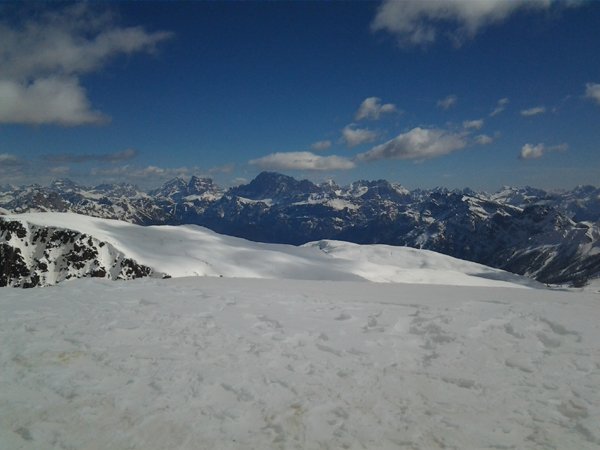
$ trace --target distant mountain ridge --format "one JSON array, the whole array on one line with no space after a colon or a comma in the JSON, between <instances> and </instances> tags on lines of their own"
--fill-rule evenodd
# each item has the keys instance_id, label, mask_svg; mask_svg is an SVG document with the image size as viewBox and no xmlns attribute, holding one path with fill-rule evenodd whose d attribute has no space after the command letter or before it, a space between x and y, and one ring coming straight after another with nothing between
<instances>
[{"instance_id":1,"label":"distant mountain ridge","mask_svg":"<svg viewBox=\"0 0 600 450\"><path fill-rule=\"evenodd\" d=\"M45 211L72 212L96 217L116 219L142 225L165 225L198 224L220 233L262 242L298 244L325 239L341 240L363 244L391 244L426 249L525 275L546 283L582 283L587 279L600 276L600 189L590 186L580 186L570 191L554 193L532 188L505 188L492 194L470 190L420 189L411 191L398 184L384 180L358 181L342 187L332 182L319 184L272 172L263 172L247 184L223 190L209 178L173 179L153 191L145 192L129 184L106 184L94 187L81 186L69 180L56 180L49 186L0 187L0 209L13 213Z\"/></svg>"}]
</instances>

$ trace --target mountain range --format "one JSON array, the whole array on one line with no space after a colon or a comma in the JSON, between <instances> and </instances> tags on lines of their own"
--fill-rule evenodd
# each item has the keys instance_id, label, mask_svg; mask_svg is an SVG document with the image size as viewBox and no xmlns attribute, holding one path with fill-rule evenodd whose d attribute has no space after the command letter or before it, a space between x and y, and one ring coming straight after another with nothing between
<instances>
[{"instance_id":1,"label":"mountain range","mask_svg":"<svg viewBox=\"0 0 600 450\"><path fill-rule=\"evenodd\" d=\"M342 187L331 181L319 184L272 172L263 172L247 184L223 189L207 178L172 179L156 190L143 191L130 184L104 184L89 188L66 179L56 180L48 186L0 186L0 214L16 214L30 212L71 212L100 218L115 219L139 225L201 225L219 233L267 243L303 244L324 239L340 240L360 244L384 244L430 250L530 277L545 283L582 285L588 279L600 276L600 189L590 186L580 186L570 191L552 192L531 188L504 188L496 193L476 192L470 189L452 190L443 188L409 190L400 185L383 180L369 181L361 180Z\"/></svg>"}]
</instances>

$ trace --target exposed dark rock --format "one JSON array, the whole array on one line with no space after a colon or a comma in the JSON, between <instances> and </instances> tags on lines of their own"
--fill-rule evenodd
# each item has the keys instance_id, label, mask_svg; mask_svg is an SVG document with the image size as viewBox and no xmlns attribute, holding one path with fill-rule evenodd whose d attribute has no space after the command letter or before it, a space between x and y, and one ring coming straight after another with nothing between
<instances>
[{"instance_id":1,"label":"exposed dark rock","mask_svg":"<svg viewBox=\"0 0 600 450\"><path fill-rule=\"evenodd\" d=\"M99 241L91 236L71 230L66 230L49 227L42 227L30 224L26 227L22 222L0 219L0 286L9 286L26 288L53 284L67 279L83 277L96 277L125 280L143 277L153 276L152 270L148 267L140 264L124 255L109 244ZM111 261L110 268L102 261Z\"/></svg>"}]
</instances>

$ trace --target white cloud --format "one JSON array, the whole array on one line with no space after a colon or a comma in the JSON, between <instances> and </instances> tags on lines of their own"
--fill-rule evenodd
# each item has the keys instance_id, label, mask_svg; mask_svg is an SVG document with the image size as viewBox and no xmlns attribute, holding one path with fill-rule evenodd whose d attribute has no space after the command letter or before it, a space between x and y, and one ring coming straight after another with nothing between
<instances>
[{"instance_id":1,"label":"white cloud","mask_svg":"<svg viewBox=\"0 0 600 450\"><path fill-rule=\"evenodd\" d=\"M358 110L355 115L355 120L358 121L365 119L378 120L382 114L392 113L397 111L396 105L390 103L384 104L381 103L381 99L377 97L369 97L364 100L361 104Z\"/></svg>"},{"instance_id":2,"label":"white cloud","mask_svg":"<svg viewBox=\"0 0 600 450\"><path fill-rule=\"evenodd\" d=\"M489 115L491 117L495 116L499 114L505 110L509 102L509 98L503 98L499 99L496 106Z\"/></svg>"},{"instance_id":3,"label":"white cloud","mask_svg":"<svg viewBox=\"0 0 600 450\"><path fill-rule=\"evenodd\" d=\"M538 159L545 155L546 153L551 152L560 152L568 150L568 145L565 143L554 146L547 147L544 143L539 143L535 145L531 144L526 144L522 147L519 158L522 159Z\"/></svg>"},{"instance_id":4,"label":"white cloud","mask_svg":"<svg viewBox=\"0 0 600 450\"><path fill-rule=\"evenodd\" d=\"M438 100L437 104L437 108L438 107L444 110L447 110L453 107L457 103L458 97L455 95L449 95L443 99Z\"/></svg>"},{"instance_id":5,"label":"white cloud","mask_svg":"<svg viewBox=\"0 0 600 450\"><path fill-rule=\"evenodd\" d=\"M534 107L527 109L521 110L520 113L523 116L527 117L539 115L543 114L546 112L546 108L543 106L536 106L538 107Z\"/></svg>"},{"instance_id":6,"label":"white cloud","mask_svg":"<svg viewBox=\"0 0 600 450\"><path fill-rule=\"evenodd\" d=\"M99 14L88 4L69 5L58 12L42 13L21 23L17 20L10 23L0 21L0 96L3 100L0 104L0 123L80 125L105 122L108 118L92 108L85 90L81 85L79 76L100 69L117 55L154 51L158 43L169 38L171 33L161 32L147 32L141 27L117 27L109 14Z\"/></svg>"},{"instance_id":7,"label":"white cloud","mask_svg":"<svg viewBox=\"0 0 600 450\"><path fill-rule=\"evenodd\" d=\"M451 153L465 147L467 143L464 136L446 131L441 129L426 129L418 127L399 135L393 139L380 145L374 147L370 150L357 156L357 159L363 161L373 161L383 159L422 160L430 159Z\"/></svg>"},{"instance_id":8,"label":"white cloud","mask_svg":"<svg viewBox=\"0 0 600 450\"><path fill-rule=\"evenodd\" d=\"M600 105L600 83L586 83L585 97L594 101L598 104Z\"/></svg>"},{"instance_id":9,"label":"white cloud","mask_svg":"<svg viewBox=\"0 0 600 450\"><path fill-rule=\"evenodd\" d=\"M329 140L322 140L316 142L311 145L311 148L316 151L324 151L328 149L332 146L332 142Z\"/></svg>"},{"instance_id":10,"label":"white cloud","mask_svg":"<svg viewBox=\"0 0 600 450\"><path fill-rule=\"evenodd\" d=\"M38 124L53 123L64 125L98 124L107 121L107 117L97 111L92 110L84 89L74 77L49 77L37 79L30 83L24 83L0 79L0 119L0 123L27 124Z\"/></svg>"},{"instance_id":11,"label":"white cloud","mask_svg":"<svg viewBox=\"0 0 600 450\"><path fill-rule=\"evenodd\" d=\"M342 132L342 138L343 140L349 148L355 147L362 144L372 142L376 140L378 136L376 132L363 128L357 128L355 124L350 124L343 128Z\"/></svg>"},{"instance_id":12,"label":"white cloud","mask_svg":"<svg viewBox=\"0 0 600 450\"><path fill-rule=\"evenodd\" d=\"M463 124L463 128L470 130L478 130L482 128L484 124L484 120L482 119L478 119L476 120L472 120L464 121Z\"/></svg>"},{"instance_id":13,"label":"white cloud","mask_svg":"<svg viewBox=\"0 0 600 450\"><path fill-rule=\"evenodd\" d=\"M487 145L493 143L494 139L490 136L485 134L482 134L475 136L474 140L476 144L481 145Z\"/></svg>"},{"instance_id":14,"label":"white cloud","mask_svg":"<svg viewBox=\"0 0 600 450\"><path fill-rule=\"evenodd\" d=\"M502 22L518 10L533 9L545 9L558 2L551 0L415 0L385 0L379 8L371 25L372 31L386 31L396 36L399 46L425 46L434 42L440 34L441 26L444 30L444 34L450 37L456 45L460 45L465 39L474 37L483 27Z\"/></svg>"},{"instance_id":15,"label":"white cloud","mask_svg":"<svg viewBox=\"0 0 600 450\"><path fill-rule=\"evenodd\" d=\"M337 156L329 156L325 157L314 154L310 152L302 151L304 152L281 152L275 153L256 159L249 161L249 164L259 167L266 170L345 170L355 168L355 163L346 158Z\"/></svg>"}]
</instances>

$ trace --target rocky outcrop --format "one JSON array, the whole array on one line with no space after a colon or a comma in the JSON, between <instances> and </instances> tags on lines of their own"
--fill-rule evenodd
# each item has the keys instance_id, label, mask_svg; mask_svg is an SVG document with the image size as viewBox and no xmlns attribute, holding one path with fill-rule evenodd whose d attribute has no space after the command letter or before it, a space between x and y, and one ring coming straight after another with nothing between
<instances>
[{"instance_id":1,"label":"rocky outcrop","mask_svg":"<svg viewBox=\"0 0 600 450\"><path fill-rule=\"evenodd\" d=\"M71 278L96 277L114 280L128 280L136 278L161 275L154 274L151 268L138 263L110 245L91 236L71 230L37 226L17 220L8 220L0 218L0 286L27 287L52 285Z\"/></svg>"}]
</instances>

